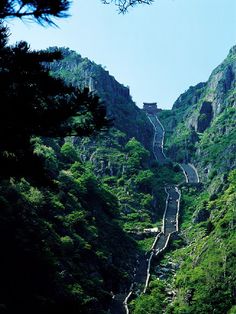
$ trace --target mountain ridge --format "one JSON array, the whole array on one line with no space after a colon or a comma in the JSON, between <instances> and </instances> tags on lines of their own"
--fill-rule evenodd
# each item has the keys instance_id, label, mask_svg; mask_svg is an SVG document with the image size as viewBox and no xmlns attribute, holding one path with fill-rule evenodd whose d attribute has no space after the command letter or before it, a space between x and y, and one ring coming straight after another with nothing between
<instances>
[{"instance_id":1,"label":"mountain ridge","mask_svg":"<svg viewBox=\"0 0 236 314\"><path fill-rule=\"evenodd\" d=\"M100 65L97 64L87 58L83 58L77 53L67 48L57 48L49 48L48 51L59 50L62 54L63 58L62 59L49 64L49 67L53 76L60 77L67 83L80 88L88 87L90 91L98 95L106 107L108 117L114 120L114 126L126 134L130 138L134 137L142 143L145 147L151 151L151 139L153 135L152 126L149 126L147 117L141 109L137 107L133 101L128 88L119 83L111 74Z\"/></svg>"}]
</instances>

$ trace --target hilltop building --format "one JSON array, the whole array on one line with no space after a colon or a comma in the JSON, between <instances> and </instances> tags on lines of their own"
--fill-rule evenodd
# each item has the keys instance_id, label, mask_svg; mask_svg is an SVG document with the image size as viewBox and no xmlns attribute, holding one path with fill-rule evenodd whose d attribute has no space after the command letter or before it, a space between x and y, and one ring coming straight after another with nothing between
<instances>
[{"instance_id":1,"label":"hilltop building","mask_svg":"<svg viewBox=\"0 0 236 314\"><path fill-rule=\"evenodd\" d=\"M157 107L157 103L143 103L143 109L146 113L151 114L155 114L159 112L160 111L162 110L158 108Z\"/></svg>"}]
</instances>

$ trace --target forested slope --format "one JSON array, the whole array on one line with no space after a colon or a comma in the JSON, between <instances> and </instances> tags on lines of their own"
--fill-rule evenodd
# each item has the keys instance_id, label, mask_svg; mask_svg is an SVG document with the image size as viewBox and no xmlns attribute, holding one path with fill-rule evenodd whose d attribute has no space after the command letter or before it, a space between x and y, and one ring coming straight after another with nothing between
<instances>
[{"instance_id":1,"label":"forested slope","mask_svg":"<svg viewBox=\"0 0 236 314\"><path fill-rule=\"evenodd\" d=\"M118 83L101 68L88 60L83 61L82 67L92 66L92 70L86 73L102 86L95 91L100 96L107 106L110 117L114 118L114 127L105 132L96 116L90 116L94 109L100 115L99 100L87 92L80 92L74 88L86 86L87 82L84 73L74 73L74 61L81 58L77 55L71 59L71 66L68 59L54 62L50 70L52 75L66 79L67 86L57 79L50 79L38 63L46 65L57 57L57 51L43 53L31 52L26 43L21 43L15 48L3 47L1 53L7 53L9 62L1 71L1 79L5 75L12 79L8 73L16 73L14 86L10 85L5 92L6 103L12 96L12 108L26 108L26 115L34 103L39 106L40 123L49 123L45 114L49 111L53 123L59 117L51 110L53 105L60 105L61 115L71 109L71 100L82 103L81 112L73 119L52 130L42 127L43 131L37 132L38 125L30 125L32 130L20 121L17 135L14 123L9 124L13 129L7 137L1 136L1 143L5 150L1 156L8 165L1 174L0 220L2 256L1 261L0 303L2 312L14 313L17 311L27 313L104 313L109 307L113 294L126 289L130 285L137 254L143 254L144 250L150 246L151 240L143 235L144 228L151 227L162 214L165 194L161 189L162 182L169 176L170 180L176 181L178 176L176 168L165 169L153 161L152 152L146 149L150 147L153 131L144 113L132 102L128 89ZM101 134L87 137L69 136L79 131L83 135L90 134L93 129ZM9 123L11 117L10 112L6 111L2 121ZM46 98L49 87L55 87L56 93ZM31 66L36 66L42 80L31 70ZM26 99L21 95L22 83L25 89ZM30 64L25 56L26 54L35 65ZM23 150L21 143L25 143L27 150ZM33 120L27 115L27 123ZM53 73L53 67L60 70ZM67 73L69 65L71 76ZM15 93L11 92L15 85ZM93 118L97 124L93 126ZM70 82L73 76L75 82ZM78 98L73 98L78 92ZM74 87L68 86L73 83Z\"/></svg>"}]
</instances>

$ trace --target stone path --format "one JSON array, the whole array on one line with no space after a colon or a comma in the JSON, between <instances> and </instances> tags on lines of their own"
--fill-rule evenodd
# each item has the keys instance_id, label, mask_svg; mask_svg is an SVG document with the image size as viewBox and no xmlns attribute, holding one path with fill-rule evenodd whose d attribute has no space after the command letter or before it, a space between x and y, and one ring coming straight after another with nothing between
<instances>
[{"instance_id":1,"label":"stone path","mask_svg":"<svg viewBox=\"0 0 236 314\"><path fill-rule=\"evenodd\" d=\"M199 179L197 171L193 165L189 163L187 164L182 164L184 163L180 164L180 166L182 169L185 175L186 181L188 183L199 183Z\"/></svg>"},{"instance_id":2,"label":"stone path","mask_svg":"<svg viewBox=\"0 0 236 314\"><path fill-rule=\"evenodd\" d=\"M153 147L153 152L156 159L159 163L164 164L167 162L167 159L164 153L163 149L164 141L164 137L165 133L164 128L160 122L156 115L148 114L147 115L147 116L154 128L155 134L154 132Z\"/></svg>"},{"instance_id":3,"label":"stone path","mask_svg":"<svg viewBox=\"0 0 236 314\"><path fill-rule=\"evenodd\" d=\"M163 218L162 231L156 238L153 245L152 250L154 254L150 254L149 264L149 268L147 270L147 278L145 287L144 291L145 293L148 286L150 275L150 267L153 256L157 256L163 252L167 247L172 234L179 231L179 227L178 225L179 221L180 193L177 186L169 186L165 188L166 194L167 192L166 206ZM163 126L159 120L155 115L148 114L148 118L153 125L155 131L154 140L158 140L153 145L154 154L159 163L164 164L167 159L164 153L163 148L164 136L165 132ZM180 166L183 171L187 183L198 183L199 179L197 171L193 165L189 164L180 164ZM158 146L158 150L156 149Z\"/></svg>"}]
</instances>

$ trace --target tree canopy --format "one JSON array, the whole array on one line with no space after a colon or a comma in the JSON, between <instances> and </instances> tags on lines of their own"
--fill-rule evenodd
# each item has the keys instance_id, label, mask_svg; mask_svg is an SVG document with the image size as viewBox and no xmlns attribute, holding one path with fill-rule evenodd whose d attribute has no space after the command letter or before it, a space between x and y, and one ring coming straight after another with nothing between
<instances>
[{"instance_id":1,"label":"tree canopy","mask_svg":"<svg viewBox=\"0 0 236 314\"><path fill-rule=\"evenodd\" d=\"M56 0L52 1L48 0L2 0L0 6L0 17L1 19L18 17L16 18L28 18L36 20L43 25L44 23L55 24L52 22L52 18L55 17L59 18L68 16L67 11L70 5L70 1L66 0Z\"/></svg>"},{"instance_id":2,"label":"tree canopy","mask_svg":"<svg viewBox=\"0 0 236 314\"><path fill-rule=\"evenodd\" d=\"M41 24L50 24L55 25L53 18L64 18L68 16L68 10L72 1L66 0L53 0L55 1L45 0L2 0L0 4L0 19L13 18L22 18L26 19L35 20ZM139 4L150 4L155 0L100 0L105 4L113 4L118 7L118 9L121 13L125 13L129 7L133 7Z\"/></svg>"}]
</instances>

